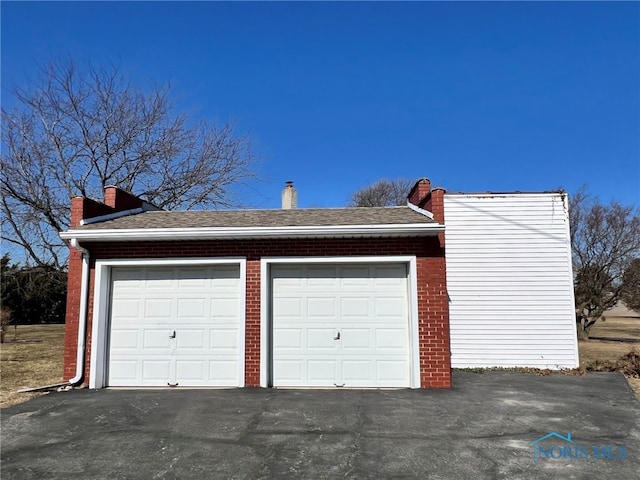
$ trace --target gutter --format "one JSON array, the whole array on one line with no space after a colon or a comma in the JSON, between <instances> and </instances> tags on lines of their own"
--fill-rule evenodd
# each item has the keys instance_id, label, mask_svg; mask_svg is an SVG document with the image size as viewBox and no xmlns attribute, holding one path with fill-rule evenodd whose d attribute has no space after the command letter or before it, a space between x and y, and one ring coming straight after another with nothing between
<instances>
[{"instance_id":1,"label":"gutter","mask_svg":"<svg viewBox=\"0 0 640 480\"><path fill-rule=\"evenodd\" d=\"M89 251L81 246L76 238L71 238L70 241L71 246L83 254L82 261L81 287L80 296L79 322L77 344L76 371L75 376L67 382L72 386L76 386L81 383L84 375L86 345L87 307L88 300L89 268Z\"/></svg>"},{"instance_id":2,"label":"gutter","mask_svg":"<svg viewBox=\"0 0 640 480\"><path fill-rule=\"evenodd\" d=\"M120 241L143 240L192 240L215 239L317 238L353 238L376 237L423 236L434 236L445 230L445 226L437 223L419 223L417 224L357 225L299 226L267 227L222 227L166 228L106 229L72 229L60 233L61 238L73 241Z\"/></svg>"}]
</instances>

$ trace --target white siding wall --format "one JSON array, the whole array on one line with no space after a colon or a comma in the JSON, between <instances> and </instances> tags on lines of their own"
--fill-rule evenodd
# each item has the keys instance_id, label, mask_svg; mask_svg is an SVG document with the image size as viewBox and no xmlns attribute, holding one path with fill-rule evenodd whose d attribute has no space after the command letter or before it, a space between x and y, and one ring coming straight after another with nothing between
<instances>
[{"instance_id":1,"label":"white siding wall","mask_svg":"<svg viewBox=\"0 0 640 480\"><path fill-rule=\"evenodd\" d=\"M553 369L578 367L578 357L574 315L572 275L567 205L563 195L556 193L512 194L445 194L447 283L450 302L452 367L508 367L521 366Z\"/></svg>"}]
</instances>

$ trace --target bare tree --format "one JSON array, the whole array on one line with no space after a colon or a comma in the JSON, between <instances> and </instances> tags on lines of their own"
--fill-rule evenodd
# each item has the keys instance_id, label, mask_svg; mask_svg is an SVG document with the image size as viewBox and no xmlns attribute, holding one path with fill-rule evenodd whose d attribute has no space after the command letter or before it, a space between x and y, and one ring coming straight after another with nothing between
<instances>
[{"instance_id":1,"label":"bare tree","mask_svg":"<svg viewBox=\"0 0 640 480\"><path fill-rule=\"evenodd\" d=\"M41 67L38 79L25 87L14 87L10 92L17 106L9 111L2 108L2 174L0 180L2 223L2 239L24 250L30 263L63 267L66 261L66 248L56 233L68 227L70 197L79 195L101 199L104 185L116 185L137 195L161 208L214 208L233 205L233 187L253 177L253 156L248 136L236 134L231 123L218 127L207 124L189 122L186 116L175 112L169 96L170 86L155 87L145 91L132 85L116 67L79 69L70 60Z\"/></svg>"},{"instance_id":2,"label":"bare tree","mask_svg":"<svg viewBox=\"0 0 640 480\"><path fill-rule=\"evenodd\" d=\"M592 198L583 189L572 197L570 212L571 239L574 276L576 321L579 338L588 338L589 331L607 309L611 308L621 299L625 289L625 274L631 266L634 259L640 256L640 214L635 208L622 205L614 201L607 206Z\"/></svg>"},{"instance_id":3,"label":"bare tree","mask_svg":"<svg viewBox=\"0 0 640 480\"><path fill-rule=\"evenodd\" d=\"M407 205L407 197L414 183L410 180L404 179L391 180L383 179L359 190L351 195L349 205L357 207L377 207Z\"/></svg>"},{"instance_id":4,"label":"bare tree","mask_svg":"<svg viewBox=\"0 0 640 480\"><path fill-rule=\"evenodd\" d=\"M622 295L622 299L627 306L633 310L640 311L640 258L634 259L626 270L623 279L624 289Z\"/></svg>"}]
</instances>

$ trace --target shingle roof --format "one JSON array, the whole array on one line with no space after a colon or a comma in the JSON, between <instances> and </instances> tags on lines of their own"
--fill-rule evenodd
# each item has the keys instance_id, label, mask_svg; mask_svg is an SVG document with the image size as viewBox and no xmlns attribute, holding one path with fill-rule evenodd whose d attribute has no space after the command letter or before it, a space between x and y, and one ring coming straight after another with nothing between
<instances>
[{"instance_id":1,"label":"shingle roof","mask_svg":"<svg viewBox=\"0 0 640 480\"><path fill-rule=\"evenodd\" d=\"M434 220L408 207L359 207L353 208L270 210L194 211L148 211L101 222L93 223L73 228L72 230L153 229L179 228L180 229L218 227L278 227L354 225L398 225L421 224L438 224Z\"/></svg>"}]
</instances>

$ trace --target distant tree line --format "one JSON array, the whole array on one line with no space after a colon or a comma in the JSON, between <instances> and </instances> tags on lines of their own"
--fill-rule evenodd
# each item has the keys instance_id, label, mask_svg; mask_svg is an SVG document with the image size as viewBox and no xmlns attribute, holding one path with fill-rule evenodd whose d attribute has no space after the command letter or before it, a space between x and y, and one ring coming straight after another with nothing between
<instances>
[{"instance_id":1,"label":"distant tree line","mask_svg":"<svg viewBox=\"0 0 640 480\"><path fill-rule=\"evenodd\" d=\"M9 324L25 324L64 323L65 317L67 282L66 272L51 266L29 266L12 263L9 255L5 254L1 260L1 288L2 322L4 328Z\"/></svg>"}]
</instances>

